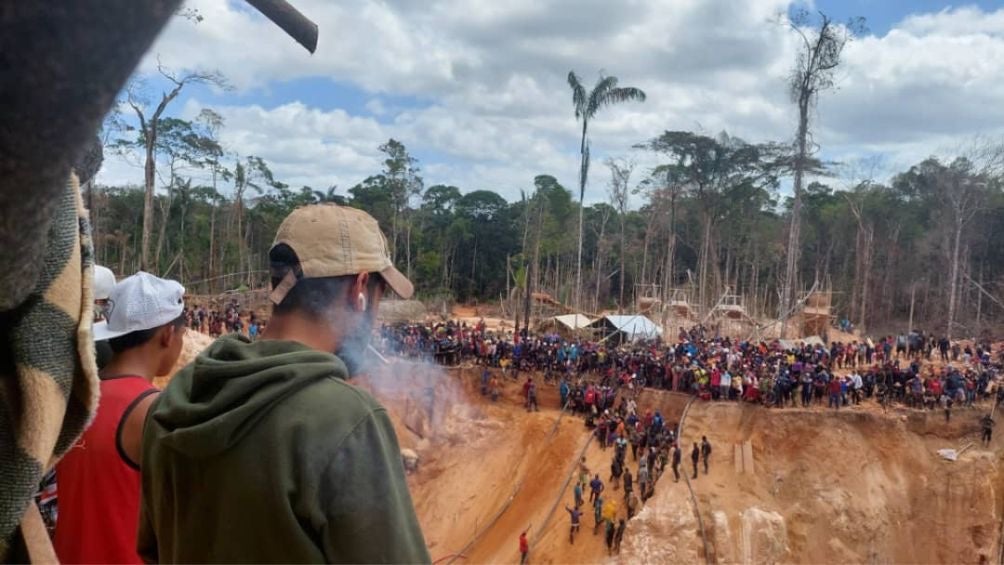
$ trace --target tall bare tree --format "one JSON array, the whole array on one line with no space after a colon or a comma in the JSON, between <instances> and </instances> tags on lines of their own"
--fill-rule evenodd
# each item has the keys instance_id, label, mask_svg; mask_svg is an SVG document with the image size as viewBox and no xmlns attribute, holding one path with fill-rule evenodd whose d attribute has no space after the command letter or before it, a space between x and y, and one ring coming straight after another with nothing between
<instances>
[{"instance_id":1,"label":"tall bare tree","mask_svg":"<svg viewBox=\"0 0 1004 565\"><path fill-rule=\"evenodd\" d=\"M589 161L588 124L601 108L627 101L644 101L647 95L641 90L634 87L619 87L617 77L601 75L592 90L587 92L581 81L574 71L570 71L567 80L573 94L572 98L576 120L582 120L582 131L580 147L581 159L579 177L580 199L576 280L574 303L576 310L580 305L582 257L584 205L584 193L588 177Z\"/></svg>"},{"instance_id":2,"label":"tall bare tree","mask_svg":"<svg viewBox=\"0 0 1004 565\"><path fill-rule=\"evenodd\" d=\"M618 304L618 310L622 312L624 305L624 296L626 244L625 232L628 203L630 193L629 188L630 177L634 168L634 163L621 159L612 159L607 159L606 163L611 173L611 179L609 187L609 195L611 204L617 211L620 224L620 253L619 280L620 284Z\"/></svg>"},{"instance_id":3,"label":"tall bare tree","mask_svg":"<svg viewBox=\"0 0 1004 565\"><path fill-rule=\"evenodd\" d=\"M141 83L133 81L127 89L125 102L137 116L139 133L143 142L144 158L144 185L145 191L140 266L144 270L150 268L151 235L153 230L154 216L154 197L157 162L157 144L160 124L168 107L188 84L209 84L225 89L230 87L223 75L217 71L191 71L177 74L158 64L158 73L170 83L170 89L162 92L160 99L155 106L147 102L141 92Z\"/></svg>"},{"instance_id":4,"label":"tall bare tree","mask_svg":"<svg viewBox=\"0 0 1004 565\"><path fill-rule=\"evenodd\" d=\"M948 312L946 337L951 340L953 335L960 291L960 264L962 260L962 242L964 233L973 219L980 210L987 196L987 188L1001 175L1004 153L1000 145L977 142L968 152L968 156L958 158L946 169L942 170L941 188L943 196L952 220L951 245L951 266L950 270Z\"/></svg>"},{"instance_id":5,"label":"tall bare tree","mask_svg":"<svg viewBox=\"0 0 1004 565\"><path fill-rule=\"evenodd\" d=\"M789 25L802 41L789 81L790 95L798 109L799 115L795 144L793 203L789 228L785 272L781 293L780 315L783 335L787 317L791 308L795 290L799 260L800 229L804 176L809 167L810 155L816 151L811 139L809 112L817 102L819 93L835 87L835 72L840 63L842 51L855 32L863 30L864 20L860 18L849 21L847 25L836 24L825 14L821 13L818 28L807 29L810 19L807 11L803 10L789 20Z\"/></svg>"}]
</instances>

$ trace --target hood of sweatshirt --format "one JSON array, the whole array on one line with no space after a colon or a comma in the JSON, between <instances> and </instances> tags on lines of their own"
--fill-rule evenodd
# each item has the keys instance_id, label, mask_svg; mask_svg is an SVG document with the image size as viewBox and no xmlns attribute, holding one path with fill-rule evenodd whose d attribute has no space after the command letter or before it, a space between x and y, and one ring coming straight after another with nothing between
<instances>
[{"instance_id":1,"label":"hood of sweatshirt","mask_svg":"<svg viewBox=\"0 0 1004 565\"><path fill-rule=\"evenodd\" d=\"M249 341L241 336L226 336L218 339L199 355L194 362L178 372L156 402L147 420L147 426L153 426L155 434L164 445L191 457L209 457L226 451L241 441L278 402L319 380L330 378L346 378L348 373L344 363L335 355L314 350L298 342L273 340Z\"/></svg>"}]
</instances>

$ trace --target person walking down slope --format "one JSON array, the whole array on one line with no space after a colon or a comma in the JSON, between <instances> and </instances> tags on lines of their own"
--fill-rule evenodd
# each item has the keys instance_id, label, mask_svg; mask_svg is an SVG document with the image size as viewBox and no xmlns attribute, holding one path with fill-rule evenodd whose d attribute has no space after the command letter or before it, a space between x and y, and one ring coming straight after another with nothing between
<instances>
[{"instance_id":1,"label":"person walking down slope","mask_svg":"<svg viewBox=\"0 0 1004 565\"><path fill-rule=\"evenodd\" d=\"M617 505L614 499L610 499L604 503L602 514L605 527L605 540L608 551L608 555L612 554L615 529L615 521L617 513Z\"/></svg>"},{"instance_id":2,"label":"person walking down slope","mask_svg":"<svg viewBox=\"0 0 1004 565\"><path fill-rule=\"evenodd\" d=\"M702 436L701 453L706 476L709 471L709 460L712 450L711 444L707 440L706 436Z\"/></svg>"},{"instance_id":3,"label":"person walking down slope","mask_svg":"<svg viewBox=\"0 0 1004 565\"><path fill-rule=\"evenodd\" d=\"M630 469L625 469L623 474L624 490L624 496L626 501L632 493L633 489L633 478Z\"/></svg>"},{"instance_id":4,"label":"person walking down slope","mask_svg":"<svg viewBox=\"0 0 1004 565\"><path fill-rule=\"evenodd\" d=\"M281 223L269 255L272 314L267 328L255 343L237 335L221 337L175 376L159 397L146 421L142 447L142 500L138 548L145 562L279 562L427 563L431 560L406 482L400 446L387 410L365 391L350 384L349 377L365 371L368 345L384 293L389 289L405 299L413 295L413 285L393 266L385 239L376 220L362 210L330 204L299 207Z\"/></svg>"},{"instance_id":5,"label":"person walking down slope","mask_svg":"<svg viewBox=\"0 0 1004 565\"><path fill-rule=\"evenodd\" d=\"M610 481L612 484L614 490L617 490L619 486L619 481L622 474L623 470L620 458L615 457L612 461L611 466L611 474Z\"/></svg>"},{"instance_id":6,"label":"person walking down slope","mask_svg":"<svg viewBox=\"0 0 1004 565\"><path fill-rule=\"evenodd\" d=\"M982 435L981 436L981 442L985 445L989 446L992 438L992 433L995 423L990 414L986 414L981 420Z\"/></svg>"},{"instance_id":7,"label":"person walking down slope","mask_svg":"<svg viewBox=\"0 0 1004 565\"><path fill-rule=\"evenodd\" d=\"M519 550L521 557L520 561L520 565L525 565L528 557L529 546L528 541L527 535L527 531L523 531L519 537Z\"/></svg>"},{"instance_id":8,"label":"person walking down slope","mask_svg":"<svg viewBox=\"0 0 1004 565\"><path fill-rule=\"evenodd\" d=\"M579 531L582 513L579 507L571 508L567 506L565 508L570 516L570 529L569 538L570 544L574 544L574 534Z\"/></svg>"},{"instance_id":9,"label":"person walking down slope","mask_svg":"<svg viewBox=\"0 0 1004 565\"><path fill-rule=\"evenodd\" d=\"M700 450L698 444L695 442L693 445L693 449L691 455L692 462L693 466L693 479L698 479L698 464L700 457Z\"/></svg>"},{"instance_id":10,"label":"person walking down slope","mask_svg":"<svg viewBox=\"0 0 1004 565\"><path fill-rule=\"evenodd\" d=\"M590 482L590 499L589 499L591 503L600 498L600 496L604 489L604 485L597 473L594 478Z\"/></svg>"},{"instance_id":11,"label":"person walking down slope","mask_svg":"<svg viewBox=\"0 0 1004 565\"><path fill-rule=\"evenodd\" d=\"M679 471L679 467L681 463L682 453L678 443L674 443L673 449L672 460L672 467L674 474L674 482L679 482L680 475Z\"/></svg>"},{"instance_id":12,"label":"person walking down slope","mask_svg":"<svg viewBox=\"0 0 1004 565\"><path fill-rule=\"evenodd\" d=\"M639 502L638 497L632 493L627 500L627 514L629 520L637 513Z\"/></svg>"},{"instance_id":13,"label":"person walking down slope","mask_svg":"<svg viewBox=\"0 0 1004 565\"><path fill-rule=\"evenodd\" d=\"M616 528L612 520L605 520L605 541L608 552L608 556L613 555L613 549L615 533Z\"/></svg>"},{"instance_id":14,"label":"person walking down slope","mask_svg":"<svg viewBox=\"0 0 1004 565\"><path fill-rule=\"evenodd\" d=\"M650 474L647 466L641 466L637 473L637 479L640 497L643 502L647 500L649 493Z\"/></svg>"},{"instance_id":15,"label":"person walking down slope","mask_svg":"<svg viewBox=\"0 0 1004 565\"><path fill-rule=\"evenodd\" d=\"M604 501L602 497L597 497L594 502L594 535L598 533L600 524L602 523L603 517L603 505Z\"/></svg>"},{"instance_id":16,"label":"person walking down slope","mask_svg":"<svg viewBox=\"0 0 1004 565\"><path fill-rule=\"evenodd\" d=\"M618 524L615 535L614 546L614 550L616 554L620 553L621 544L626 527L626 519L621 518Z\"/></svg>"}]
</instances>

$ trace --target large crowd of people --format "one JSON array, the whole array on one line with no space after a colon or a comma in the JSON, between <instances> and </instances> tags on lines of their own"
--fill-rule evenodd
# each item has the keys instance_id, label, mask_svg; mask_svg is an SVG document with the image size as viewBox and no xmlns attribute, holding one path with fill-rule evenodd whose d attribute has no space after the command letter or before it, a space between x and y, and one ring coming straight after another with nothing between
<instances>
[{"instance_id":1,"label":"large crowd of people","mask_svg":"<svg viewBox=\"0 0 1004 565\"><path fill-rule=\"evenodd\" d=\"M187 327L194 331L198 331L215 338L225 335L237 333L244 335L253 341L263 332L266 326L266 320L259 318L254 312L242 310L237 299L234 298L224 304L222 308L207 308L199 303L190 307L186 307L183 314Z\"/></svg>"},{"instance_id":2,"label":"large crowd of people","mask_svg":"<svg viewBox=\"0 0 1004 565\"><path fill-rule=\"evenodd\" d=\"M542 374L545 382L560 382L562 403L570 402L572 411L586 413L603 408L617 386L647 387L695 394L706 400L758 402L777 407L825 405L837 409L873 398L884 404L895 402L918 408L971 406L982 400L1004 394L996 382L1003 375L1004 351L993 352L989 344L956 343L919 332L870 340L831 343L775 340L740 341L712 334L700 324L689 329L680 328L675 340L652 340L616 345L600 340L567 338L554 334L526 335L489 331L483 322L470 325L453 322L383 326L380 332L383 349L389 353L442 362L466 362L499 369L511 379L528 372Z\"/></svg>"},{"instance_id":3,"label":"large crowd of people","mask_svg":"<svg viewBox=\"0 0 1004 565\"><path fill-rule=\"evenodd\" d=\"M569 542L573 544L585 517L592 516L593 534L603 533L608 554L618 553L627 523L635 516L668 469L679 482L684 448L689 451L694 480L702 466L706 475L713 447L705 436L688 450L677 435L677 422L667 422L659 411L637 405L638 393L645 387L693 394L706 401L754 402L777 408L823 406L836 409L875 400L884 407L893 402L920 409L942 408L949 419L953 407L1002 400L1004 389L997 381L1004 376L1004 353L984 344L955 343L921 332L844 342L757 340L742 341L716 335L700 325L679 330L675 338L614 344L607 340L489 330L483 321L473 324L451 321L445 323L385 325L380 330L379 345L386 353L446 364L469 364L481 367L481 391L496 401L500 395L500 377L522 382L522 397L527 410L537 409L537 376L558 387L560 407L582 416L602 449L613 451L607 480L581 462L570 505L564 506L570 518ZM988 443L994 422L988 413L981 418L983 443ZM527 547L521 540L520 553L525 559Z\"/></svg>"}]
</instances>

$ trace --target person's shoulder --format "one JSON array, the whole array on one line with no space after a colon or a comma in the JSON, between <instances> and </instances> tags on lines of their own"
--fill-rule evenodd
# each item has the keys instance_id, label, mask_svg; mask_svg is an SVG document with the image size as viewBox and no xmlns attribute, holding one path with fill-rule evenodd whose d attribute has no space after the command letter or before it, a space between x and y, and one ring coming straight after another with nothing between
<instances>
[{"instance_id":1,"label":"person's shoulder","mask_svg":"<svg viewBox=\"0 0 1004 565\"><path fill-rule=\"evenodd\" d=\"M360 418L372 413L385 410L383 406L368 392L352 384L334 373L330 376L317 381L310 386L306 387L298 394L300 403L319 408L318 416L328 415L333 418L336 413Z\"/></svg>"}]
</instances>

